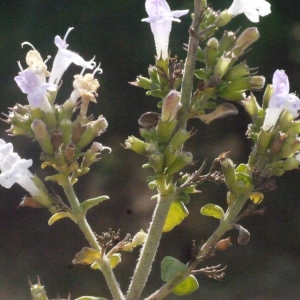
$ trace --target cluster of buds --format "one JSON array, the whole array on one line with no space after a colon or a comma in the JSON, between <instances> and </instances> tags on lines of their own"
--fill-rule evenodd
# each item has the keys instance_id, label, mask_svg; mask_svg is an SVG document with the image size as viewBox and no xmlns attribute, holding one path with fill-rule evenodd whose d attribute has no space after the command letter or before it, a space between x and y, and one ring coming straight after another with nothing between
<instances>
[{"instance_id":1,"label":"cluster of buds","mask_svg":"<svg viewBox=\"0 0 300 300\"><path fill-rule=\"evenodd\" d=\"M253 123L249 125L248 136L254 140L255 145L250 156L249 164L251 168L255 167L262 171L262 176L268 177L273 176L280 176L286 171L294 169L298 169L300 162L300 120L294 120L298 117L300 108L300 99L295 95L289 93L289 81L287 76L283 70L277 70L273 76L273 84L267 87L264 95L262 108L257 102L253 95L246 99L243 103L249 115L251 116Z\"/></svg>"},{"instance_id":2,"label":"cluster of buds","mask_svg":"<svg viewBox=\"0 0 300 300\"><path fill-rule=\"evenodd\" d=\"M152 167L156 173L167 175L173 174L181 170L185 166L192 163L193 158L191 153L182 151L182 147L184 143L191 135L191 133L184 130L175 131L178 122L177 117L177 113L181 107L180 97L180 93L172 89L163 101L162 113L158 119L156 113L148 113L142 116L139 122L142 127L140 132L145 141L145 142L134 137L129 137L125 142L125 147L134 151L137 153L148 156L148 164L144 165L144 167ZM144 117L149 121L149 114L158 120L155 125L155 122L152 127L148 127L148 121L147 126L143 126L144 122Z\"/></svg>"},{"instance_id":3,"label":"cluster of buds","mask_svg":"<svg viewBox=\"0 0 300 300\"><path fill-rule=\"evenodd\" d=\"M8 134L13 135L24 135L34 139L40 144L42 151L41 157L44 162L44 166L50 165L61 173L68 174L73 173L73 183L77 177L86 173L90 165L96 160L96 156L107 147L97 146L92 146L92 148L83 154L81 154L82 149L90 144L94 139L105 131L108 125L106 120L101 114L95 121L93 115L89 116L87 113L90 102L96 102L97 90L100 86L98 81L95 77L96 73L102 73L100 66L96 66L94 59L86 61L79 55L67 49L68 45L66 41L67 36L73 28L69 28L63 40L58 36L55 37L55 43L58 48L58 52L54 59L52 71L48 72L46 63L48 59L44 62L39 52L28 42L22 43L30 45L33 49L28 52L26 56L27 69L23 70L20 61L19 64L21 71L14 79L23 93L27 94L29 105L25 105L17 104L12 108L4 121L11 125ZM61 77L71 63L81 66L83 68L81 73L74 76L73 90L69 98L61 105L55 103L57 93L61 83ZM79 156L83 156L82 166L80 168L77 160ZM92 73L84 73L86 69L93 69ZM79 113L74 118L73 114L79 108Z\"/></svg>"},{"instance_id":4,"label":"cluster of buds","mask_svg":"<svg viewBox=\"0 0 300 300\"><path fill-rule=\"evenodd\" d=\"M195 76L199 79L198 88L194 94L192 104L189 111L191 117L197 117L202 119L206 109L215 108L215 103L207 100L213 98L220 97L224 99L239 102L246 98L245 92L249 90L258 91L262 89L265 83L265 77L256 75L255 76L256 68L250 68L245 61L237 63L238 59L244 54L251 44L255 42L259 37L259 33L256 27L248 28L239 35L235 32L229 32L225 31L219 42L214 36L208 40L204 49L198 47L197 60L205 64L205 67L195 70Z\"/></svg>"}]
</instances>

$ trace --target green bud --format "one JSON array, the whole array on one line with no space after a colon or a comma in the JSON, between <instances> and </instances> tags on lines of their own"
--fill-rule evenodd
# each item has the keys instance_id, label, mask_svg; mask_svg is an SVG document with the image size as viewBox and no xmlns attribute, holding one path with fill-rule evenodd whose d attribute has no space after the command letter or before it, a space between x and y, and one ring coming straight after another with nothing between
<instances>
[{"instance_id":1,"label":"green bud","mask_svg":"<svg viewBox=\"0 0 300 300\"><path fill-rule=\"evenodd\" d=\"M238 172L236 172L236 180L234 184L232 186L232 191L235 195L239 195L243 194L253 187L252 180L251 176L247 174Z\"/></svg>"},{"instance_id":2,"label":"green bud","mask_svg":"<svg viewBox=\"0 0 300 300\"><path fill-rule=\"evenodd\" d=\"M250 90L257 91L261 90L264 86L265 82L265 77L261 76L245 76L247 77L243 77L230 82L228 84L225 90L232 91L241 91Z\"/></svg>"},{"instance_id":3,"label":"green bud","mask_svg":"<svg viewBox=\"0 0 300 300\"><path fill-rule=\"evenodd\" d=\"M245 99L246 97L244 91L233 91L226 89L219 92L217 94L218 96L224 99L232 101L239 102Z\"/></svg>"},{"instance_id":4,"label":"green bud","mask_svg":"<svg viewBox=\"0 0 300 300\"><path fill-rule=\"evenodd\" d=\"M60 122L65 119L70 120L71 120L72 115L76 106L76 103L72 102L74 101L67 100L60 108L58 115L58 121Z\"/></svg>"},{"instance_id":5,"label":"green bud","mask_svg":"<svg viewBox=\"0 0 300 300\"><path fill-rule=\"evenodd\" d=\"M262 128L259 134L256 149L256 154L259 155L266 155L268 147L272 137L273 137L273 133L269 131L264 131Z\"/></svg>"},{"instance_id":6,"label":"green bud","mask_svg":"<svg viewBox=\"0 0 300 300\"><path fill-rule=\"evenodd\" d=\"M152 89L154 90L150 90L146 92L146 93L147 96L151 96L155 97L162 98L162 99L166 97L167 93L168 92L163 91L160 89Z\"/></svg>"},{"instance_id":7,"label":"green bud","mask_svg":"<svg viewBox=\"0 0 300 300\"><path fill-rule=\"evenodd\" d=\"M205 62L205 52L199 47L201 46L198 46L196 56L196 60L197 60L201 62Z\"/></svg>"},{"instance_id":8,"label":"green bud","mask_svg":"<svg viewBox=\"0 0 300 300\"><path fill-rule=\"evenodd\" d=\"M143 77L140 75L141 76L137 76L137 78L135 82L130 82L131 86L132 85L146 89L151 89L151 85L152 83L150 79L145 77Z\"/></svg>"},{"instance_id":9,"label":"green bud","mask_svg":"<svg viewBox=\"0 0 300 300\"><path fill-rule=\"evenodd\" d=\"M148 74L149 72L150 79L152 83L153 84L157 84L159 88L159 80L157 70L155 66L151 66L151 64L148 69Z\"/></svg>"},{"instance_id":10,"label":"green bud","mask_svg":"<svg viewBox=\"0 0 300 300\"><path fill-rule=\"evenodd\" d=\"M169 175L179 172L181 169L187 165L192 164L193 160L193 158L192 153L188 152L184 152L177 156L177 157L171 166L167 167L165 170L164 174Z\"/></svg>"},{"instance_id":11,"label":"green bud","mask_svg":"<svg viewBox=\"0 0 300 300\"><path fill-rule=\"evenodd\" d=\"M227 158L222 158L220 161L221 168L224 175L225 182L229 191L232 191L232 188L235 183L236 179L235 174L235 167L231 159Z\"/></svg>"},{"instance_id":12,"label":"green bud","mask_svg":"<svg viewBox=\"0 0 300 300\"><path fill-rule=\"evenodd\" d=\"M272 85L267 85L263 96L263 102L262 106L265 111L268 107L269 101L273 93L273 89Z\"/></svg>"},{"instance_id":13,"label":"green bud","mask_svg":"<svg viewBox=\"0 0 300 300\"><path fill-rule=\"evenodd\" d=\"M70 120L66 119L65 119L60 122L59 126L62 133L62 139L63 147L65 148L71 142L72 130L72 124Z\"/></svg>"},{"instance_id":14,"label":"green bud","mask_svg":"<svg viewBox=\"0 0 300 300\"><path fill-rule=\"evenodd\" d=\"M151 166L155 171L156 172L160 172L162 171L163 163L163 155L159 152L157 151L149 155L149 163Z\"/></svg>"},{"instance_id":15,"label":"green bud","mask_svg":"<svg viewBox=\"0 0 300 300\"><path fill-rule=\"evenodd\" d=\"M177 120L173 120L173 122L167 122L169 121L164 122L161 120L159 120L157 127L157 139L158 143L164 143L168 142L171 137L172 136L178 122Z\"/></svg>"},{"instance_id":16,"label":"green bud","mask_svg":"<svg viewBox=\"0 0 300 300\"><path fill-rule=\"evenodd\" d=\"M102 115L98 117L98 119L93 121L89 123L86 129L81 136L78 142L77 144L76 142L76 149L80 150L81 149L88 145L96 136L98 136L103 133L106 129L108 125L108 124L105 118Z\"/></svg>"},{"instance_id":17,"label":"green bud","mask_svg":"<svg viewBox=\"0 0 300 300\"><path fill-rule=\"evenodd\" d=\"M219 43L217 39L216 38L212 38L210 39L209 39L205 48L205 58L206 66L207 68L212 67L216 64L216 61L219 50Z\"/></svg>"},{"instance_id":18,"label":"green bud","mask_svg":"<svg viewBox=\"0 0 300 300\"><path fill-rule=\"evenodd\" d=\"M242 103L245 108L245 109L251 118L252 120L256 120L259 116L259 113L262 109L257 102L255 97L251 92L250 97L249 97L242 102Z\"/></svg>"},{"instance_id":19,"label":"green bud","mask_svg":"<svg viewBox=\"0 0 300 300\"><path fill-rule=\"evenodd\" d=\"M200 69L196 69L194 72L196 77L205 81L208 81L212 75L212 74L211 70L210 70L206 68L202 68Z\"/></svg>"},{"instance_id":20,"label":"green bud","mask_svg":"<svg viewBox=\"0 0 300 300\"><path fill-rule=\"evenodd\" d=\"M233 32L224 31L222 38L220 39L219 46L219 54L223 55L225 51L226 52L230 52L233 48L235 44L236 40L236 34Z\"/></svg>"},{"instance_id":21,"label":"green bud","mask_svg":"<svg viewBox=\"0 0 300 300\"><path fill-rule=\"evenodd\" d=\"M243 52L252 44L259 39L260 35L257 28L255 27L251 27L246 29L239 35L239 36L236 41L235 45L237 49L235 52L235 54L239 54Z\"/></svg>"},{"instance_id":22,"label":"green bud","mask_svg":"<svg viewBox=\"0 0 300 300\"><path fill-rule=\"evenodd\" d=\"M249 68L246 63L246 61L244 61L240 63L230 68L230 69L227 73L224 79L227 81L232 81L242 77L251 75L251 71L258 69L256 68Z\"/></svg>"},{"instance_id":23,"label":"green bud","mask_svg":"<svg viewBox=\"0 0 300 300\"><path fill-rule=\"evenodd\" d=\"M146 155L146 143L143 141L133 136L129 136L127 140L125 140L125 149L129 149L137 153L142 155Z\"/></svg>"},{"instance_id":24,"label":"green bud","mask_svg":"<svg viewBox=\"0 0 300 300\"><path fill-rule=\"evenodd\" d=\"M214 74L215 78L220 79L226 74L229 68L232 61L232 59L230 58L228 58L223 55L217 59L217 62L214 69Z\"/></svg>"},{"instance_id":25,"label":"green bud","mask_svg":"<svg viewBox=\"0 0 300 300\"><path fill-rule=\"evenodd\" d=\"M46 126L44 122L40 120L34 120L31 126L32 129L35 135L36 140L38 141L42 149L47 155L52 156L54 152L53 149L52 143L51 142L51 138L48 131L47 132Z\"/></svg>"},{"instance_id":26,"label":"green bud","mask_svg":"<svg viewBox=\"0 0 300 300\"><path fill-rule=\"evenodd\" d=\"M284 171L289 171L295 169L299 169L300 162L299 158L300 158L298 153L297 155L287 159L284 161L283 166Z\"/></svg>"},{"instance_id":27,"label":"green bud","mask_svg":"<svg viewBox=\"0 0 300 300\"><path fill-rule=\"evenodd\" d=\"M233 17L233 16L228 13L227 9L223 11L219 14L219 15L216 21L216 25L218 28L222 27L226 25L230 22Z\"/></svg>"},{"instance_id":28,"label":"green bud","mask_svg":"<svg viewBox=\"0 0 300 300\"><path fill-rule=\"evenodd\" d=\"M293 135L294 136L289 136L283 144L281 151L279 153L279 157L282 158L290 158L295 155L295 153L299 151L300 149L300 139Z\"/></svg>"},{"instance_id":29,"label":"green bud","mask_svg":"<svg viewBox=\"0 0 300 300\"><path fill-rule=\"evenodd\" d=\"M163 87L168 85L168 79L169 71L168 67L169 63L169 58L168 58L165 60L161 58L157 59L156 57L156 64L158 76L161 88L163 89Z\"/></svg>"}]
</instances>

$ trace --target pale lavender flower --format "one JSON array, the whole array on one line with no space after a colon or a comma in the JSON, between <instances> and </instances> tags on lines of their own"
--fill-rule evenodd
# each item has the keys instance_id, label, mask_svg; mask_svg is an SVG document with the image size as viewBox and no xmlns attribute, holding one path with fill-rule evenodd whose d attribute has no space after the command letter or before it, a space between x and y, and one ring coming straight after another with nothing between
<instances>
[{"instance_id":1,"label":"pale lavender flower","mask_svg":"<svg viewBox=\"0 0 300 300\"><path fill-rule=\"evenodd\" d=\"M60 81L63 74L71 63L78 65L86 69L93 69L96 65L93 59L89 61L85 61L80 55L71 51L67 49L69 45L66 42L67 37L70 32L73 28L69 28L63 39L62 40L60 36L56 36L54 41L56 46L58 47L58 51L53 63L53 66L50 77L49 82L58 85Z\"/></svg>"},{"instance_id":2,"label":"pale lavender flower","mask_svg":"<svg viewBox=\"0 0 300 300\"><path fill-rule=\"evenodd\" d=\"M244 13L249 20L253 22L259 22L259 16L265 16L271 13L271 8L270 10L271 4L264 0L234 0L232 4L228 9L228 13L233 16Z\"/></svg>"},{"instance_id":3,"label":"pale lavender flower","mask_svg":"<svg viewBox=\"0 0 300 300\"><path fill-rule=\"evenodd\" d=\"M32 164L32 160L21 159L19 155L13 151L13 146L11 143L7 143L2 139L0 139L0 168L1 172L0 177L0 183L3 187L7 188L11 188L14 183L18 183L20 185L30 193L33 197L38 195L40 193L38 189L32 180L33 175L28 169Z\"/></svg>"},{"instance_id":4,"label":"pale lavender flower","mask_svg":"<svg viewBox=\"0 0 300 300\"><path fill-rule=\"evenodd\" d=\"M151 29L154 36L155 42L156 47L157 57L161 57L165 60L168 56L168 52L169 36L171 31L172 21L181 22L178 18L188 13L189 10L185 10L171 11L169 6L166 0L146 0L145 7L149 17L141 20L150 23Z\"/></svg>"},{"instance_id":5,"label":"pale lavender flower","mask_svg":"<svg viewBox=\"0 0 300 300\"><path fill-rule=\"evenodd\" d=\"M300 100L297 96L293 94L289 94L289 89L290 91L288 76L286 75L284 70L276 70L273 76L273 81L272 79L273 87L273 93L270 99L266 113L265 119L262 128L265 130L269 130L270 128L274 128L280 115L284 109L290 112L294 117L298 117L298 110L300 110Z\"/></svg>"},{"instance_id":6,"label":"pale lavender flower","mask_svg":"<svg viewBox=\"0 0 300 300\"><path fill-rule=\"evenodd\" d=\"M47 90L56 91L56 87L54 84L43 82L40 77L36 74L29 68L21 71L18 76L14 78L17 84L23 93L27 94L29 105L33 108L39 108L46 112L51 112L52 110L46 95L47 95Z\"/></svg>"}]
</instances>

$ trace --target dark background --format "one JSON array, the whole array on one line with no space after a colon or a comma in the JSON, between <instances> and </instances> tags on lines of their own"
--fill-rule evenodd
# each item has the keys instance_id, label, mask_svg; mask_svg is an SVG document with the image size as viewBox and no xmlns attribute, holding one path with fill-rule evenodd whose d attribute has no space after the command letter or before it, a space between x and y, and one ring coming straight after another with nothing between
<instances>
[{"instance_id":1,"label":"dark background","mask_svg":"<svg viewBox=\"0 0 300 300\"><path fill-rule=\"evenodd\" d=\"M127 232L133 234L148 227L155 204L150 198L154 192L148 190L145 179L150 173L140 168L146 159L120 147L129 134L138 136L137 118L146 111L156 111L156 100L145 95L145 91L129 85L139 74L147 75L147 67L154 62L155 47L149 25L139 21L147 15L144 9L144 0L100 0L96 1L52 0L2 0L0 6L0 110L6 114L8 107L17 103L27 104L26 96L21 93L13 79L19 71L16 61L20 60L25 68L25 56L29 48L21 49L20 44L25 41L31 42L45 59L49 53L53 58L57 51L53 42L55 34L63 37L68 27L75 27L68 38L70 49L89 59L96 55L96 61L101 61L104 72L98 78L101 85L97 106L93 104L91 110L96 115L103 114L109 122L108 131L97 140L114 149L111 154L104 152L101 160L75 187L80 200L103 194L109 195L111 200L104 202L89 213L88 218L94 230L100 234L110 228L121 229L124 236ZM267 207L265 216L246 219L241 222L251 233L250 243L245 246L234 245L227 252L219 253L215 258L205 261L202 266L218 264L229 265L222 283L198 276L200 288L187 299L222 300L299 299L300 285L300 241L299 172L295 171L276 179L278 190L266 195L262 205ZM27 276L35 283L38 274L51 300L59 293L65 299L70 291L73 299L84 294L111 298L102 275L86 266L72 265L71 261L77 252L87 245L81 233L71 221L63 220L50 227L46 224L50 214L44 209L17 208L25 191L16 185L10 190L0 187L0 300L30 300ZM260 66L260 73L266 76L267 82L271 82L272 75L276 69L284 69L289 76L292 91L299 91L300 65L300 2L296 0L283 1L271 0L272 14L261 19L261 23L253 24L243 16L238 16L226 29L235 31L239 27L258 26L262 37L247 56L248 64L253 67ZM188 208L191 214L182 224L171 232L164 234L145 292L145 296L161 286L159 264L164 256L171 255L184 262L188 262L192 239L199 241L207 239L217 225L217 221L200 215L199 210L205 203L212 202L225 207L226 188L208 183L202 188L203 194L193 196ZM210 161L224 151L231 151L231 157L235 163L246 162L251 146L245 135L249 119L241 107L239 115L213 123L209 126L196 122L191 123L198 131L185 148L193 152L198 167L206 156ZM42 179L50 169L40 171L39 146L24 137L7 137L4 131L8 126L1 122L1 137L13 142L16 150L23 158L36 158L32 171L38 173ZM170 42L172 53L184 59L182 44L188 41L187 31L190 19L182 16L182 24L174 24ZM123 262L114 270L122 288L126 292L139 250L122 255ZM73 64L63 77L64 83L57 102L62 103L72 92L72 76L81 70ZM168 0L172 10L193 8L193 0ZM211 0L214 9L223 9L230 6L231 1ZM63 196L61 189L47 182L47 186ZM171 294L167 299L180 299ZM257 93L259 100L263 94Z\"/></svg>"}]
</instances>

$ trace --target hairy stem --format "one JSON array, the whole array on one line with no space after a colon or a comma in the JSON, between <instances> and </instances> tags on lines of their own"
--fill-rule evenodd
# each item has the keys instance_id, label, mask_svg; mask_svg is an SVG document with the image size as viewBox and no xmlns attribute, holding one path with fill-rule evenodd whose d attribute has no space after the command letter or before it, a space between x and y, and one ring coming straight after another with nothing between
<instances>
[{"instance_id":1,"label":"hairy stem","mask_svg":"<svg viewBox=\"0 0 300 300\"><path fill-rule=\"evenodd\" d=\"M152 264L157 251L158 246L160 241L165 220L171 205L174 199L174 195L160 195L153 216L150 226L147 239L141 251L140 257L133 276L126 299L129 300L136 300L140 299L142 291L146 282L151 269Z\"/></svg>"},{"instance_id":2,"label":"hairy stem","mask_svg":"<svg viewBox=\"0 0 300 300\"><path fill-rule=\"evenodd\" d=\"M72 210L76 217L78 226L82 232L92 248L100 252L101 248L97 241L97 239L86 219L85 215L82 211L79 202L72 185L69 177L67 177L63 185L62 185L65 193L71 206ZM104 256L102 260L99 263L101 267L101 270L105 278L114 300L121 300L125 299L121 291L107 258Z\"/></svg>"},{"instance_id":3,"label":"hairy stem","mask_svg":"<svg viewBox=\"0 0 300 300\"><path fill-rule=\"evenodd\" d=\"M188 119L188 109L191 99L193 88L194 73L196 60L197 51L199 43L200 25L200 17L202 9L201 0L194 0L194 20L191 26L189 31L190 35L188 46L188 51L184 69L183 79L182 83L181 92L181 101L182 107L178 114L179 124L179 128L186 128L186 124Z\"/></svg>"}]
</instances>

